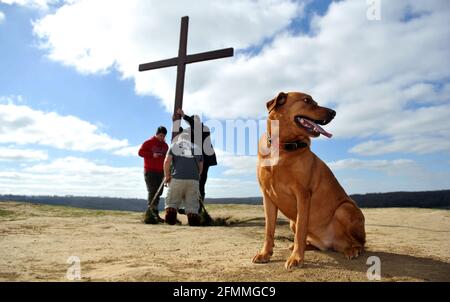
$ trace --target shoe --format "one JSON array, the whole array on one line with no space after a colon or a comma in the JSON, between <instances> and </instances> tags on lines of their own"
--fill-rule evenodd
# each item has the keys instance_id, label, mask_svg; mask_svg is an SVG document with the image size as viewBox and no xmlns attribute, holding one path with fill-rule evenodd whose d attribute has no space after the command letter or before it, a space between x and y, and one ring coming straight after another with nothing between
<instances>
[{"instance_id":1,"label":"shoe","mask_svg":"<svg viewBox=\"0 0 450 302\"><path fill-rule=\"evenodd\" d=\"M163 223L165 222L164 219L163 219L160 217L158 209L154 209L152 210L155 217L158 222L159 223Z\"/></svg>"},{"instance_id":2,"label":"shoe","mask_svg":"<svg viewBox=\"0 0 450 302\"><path fill-rule=\"evenodd\" d=\"M166 221L160 217L158 213L156 216L156 217L159 223L163 223Z\"/></svg>"},{"instance_id":3,"label":"shoe","mask_svg":"<svg viewBox=\"0 0 450 302\"><path fill-rule=\"evenodd\" d=\"M159 222L158 217L154 212L152 209L148 208L145 213L144 216L143 222L146 224L158 224Z\"/></svg>"},{"instance_id":4,"label":"shoe","mask_svg":"<svg viewBox=\"0 0 450 302\"><path fill-rule=\"evenodd\" d=\"M170 225L175 225L177 222L177 210L174 208L166 208L165 220L165 224L166 223Z\"/></svg>"},{"instance_id":5,"label":"shoe","mask_svg":"<svg viewBox=\"0 0 450 302\"><path fill-rule=\"evenodd\" d=\"M188 218L188 222L189 226L200 226L200 220L201 220L199 215L194 213L190 213L186 215L189 217Z\"/></svg>"}]
</instances>

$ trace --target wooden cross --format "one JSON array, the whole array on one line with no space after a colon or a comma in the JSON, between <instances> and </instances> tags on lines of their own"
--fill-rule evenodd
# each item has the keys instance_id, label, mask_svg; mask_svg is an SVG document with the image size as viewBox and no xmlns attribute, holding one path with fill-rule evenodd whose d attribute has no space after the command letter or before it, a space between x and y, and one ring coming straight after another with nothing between
<instances>
[{"instance_id":1,"label":"wooden cross","mask_svg":"<svg viewBox=\"0 0 450 302\"><path fill-rule=\"evenodd\" d=\"M233 56L234 52L234 48L229 48L195 54L191 55L187 55L187 45L188 27L189 17L185 16L181 18L181 24L179 48L178 57L139 65L139 72L143 71L167 67L173 66L177 66L177 74L175 98L174 111L174 116L176 116L176 112L178 108L182 108L183 100L184 83L185 75L185 68L187 64ZM176 133L172 132L172 140L174 137Z\"/></svg>"}]
</instances>

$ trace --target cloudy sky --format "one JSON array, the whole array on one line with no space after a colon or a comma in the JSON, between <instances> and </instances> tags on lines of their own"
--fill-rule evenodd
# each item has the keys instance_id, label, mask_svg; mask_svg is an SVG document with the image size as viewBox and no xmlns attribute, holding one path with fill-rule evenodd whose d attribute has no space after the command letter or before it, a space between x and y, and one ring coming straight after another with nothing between
<instances>
[{"instance_id":1,"label":"cloudy sky","mask_svg":"<svg viewBox=\"0 0 450 302\"><path fill-rule=\"evenodd\" d=\"M450 2L446 0L417 1L357 0L338 1L240 0L221 1L201 0L188 1L176 0L0 0L0 194L35 194L146 197L142 170L143 160L137 156L137 148L162 124L169 128L174 96L176 68L138 73L137 68L140 63L175 57L178 49L180 17L190 16L188 54L228 47L235 47L235 57L187 66L184 103L186 113L199 113L213 130L219 165L210 170L207 192L208 197L260 196L255 174L255 148L258 136L264 129L243 138L246 149L242 152L226 143L240 140L226 137L231 131L220 131L218 126L239 121L258 124L266 118L265 103L281 91L302 91L310 94L322 105L335 109L338 115L326 129L334 134L332 139L317 139L311 149L326 162L349 193L450 189Z\"/></svg>"}]
</instances>

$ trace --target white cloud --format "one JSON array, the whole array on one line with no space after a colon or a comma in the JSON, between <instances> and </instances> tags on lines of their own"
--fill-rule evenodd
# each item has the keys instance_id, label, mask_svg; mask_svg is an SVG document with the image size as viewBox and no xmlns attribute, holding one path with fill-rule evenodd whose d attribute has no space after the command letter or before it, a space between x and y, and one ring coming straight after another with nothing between
<instances>
[{"instance_id":1,"label":"white cloud","mask_svg":"<svg viewBox=\"0 0 450 302\"><path fill-rule=\"evenodd\" d=\"M188 49L190 53L231 46L241 50L251 47L259 47L264 39L268 41L256 55L241 54L234 58L188 66L185 91L185 108L190 112L198 112L214 118L258 117L265 112L265 102L279 91L304 91L312 94L321 104L333 106L339 114L329 128L337 138L385 136L387 141L399 147L391 148L398 152L410 151L409 145L401 144L402 140L414 140L417 145L423 145L427 136L433 135L433 145L439 146L432 152L449 150L444 141L450 137L441 131L438 135L431 127L422 128L419 121L429 117L427 110L414 108L426 106L432 111L449 102L449 77L448 50L450 46L448 20L450 16L450 7L445 0L425 1L396 1L382 2L382 21L368 21L366 17L367 5L365 1L347 1L333 2L324 16L316 16L312 22L312 33L297 35L287 29L292 19L301 14L303 5L288 1L229 1L225 4L213 1L200 1L194 5L175 5L173 1L156 2L148 1L108 1L108 10L104 10L102 1L80 1L66 6L34 23L34 30L52 59L86 73L105 72L114 67L126 78L134 78L138 94L153 94L161 99L168 111L172 109L175 69L137 73L137 65L141 63L176 56L180 15L191 16ZM423 135L407 137L402 125L408 120L411 127L420 131ZM445 122L439 127L449 133L448 123L441 120L436 123ZM363 147L356 147L353 151L367 154ZM415 17L409 20L405 19L408 14ZM443 88L434 83L443 83Z\"/></svg>"},{"instance_id":2,"label":"white cloud","mask_svg":"<svg viewBox=\"0 0 450 302\"><path fill-rule=\"evenodd\" d=\"M235 155L234 154L217 149L216 153L218 160L218 164L227 169L221 174L228 176L255 175L256 172L257 156Z\"/></svg>"},{"instance_id":3,"label":"white cloud","mask_svg":"<svg viewBox=\"0 0 450 302\"><path fill-rule=\"evenodd\" d=\"M0 161L20 161L18 162L27 161L34 161L45 160L49 157L46 151L38 150L25 149L7 148L1 148L0 146Z\"/></svg>"},{"instance_id":4,"label":"white cloud","mask_svg":"<svg viewBox=\"0 0 450 302\"><path fill-rule=\"evenodd\" d=\"M46 10L52 5L62 2L68 2L70 1L56 0L0 0L0 4L1 3L12 5L17 5L21 6L35 9Z\"/></svg>"},{"instance_id":5,"label":"white cloud","mask_svg":"<svg viewBox=\"0 0 450 302\"><path fill-rule=\"evenodd\" d=\"M0 13L0 24L2 24L5 20L6 19L5 15L1 10Z\"/></svg>"},{"instance_id":6,"label":"white cloud","mask_svg":"<svg viewBox=\"0 0 450 302\"><path fill-rule=\"evenodd\" d=\"M409 173L412 170L417 170L418 166L416 162L412 160L407 159L385 160L364 160L358 159L351 158L347 159L344 159L328 163L329 167L333 170L351 169L362 170L370 170L381 171L390 174L400 173L398 172L405 173L407 169Z\"/></svg>"},{"instance_id":7,"label":"white cloud","mask_svg":"<svg viewBox=\"0 0 450 302\"><path fill-rule=\"evenodd\" d=\"M87 159L78 157L65 157L56 159L50 163L42 163L23 169L27 172L42 173L57 173L61 172L66 173L75 173L82 176L91 175L107 175L112 174L123 171L123 168L116 168L105 165L101 165Z\"/></svg>"},{"instance_id":8,"label":"white cloud","mask_svg":"<svg viewBox=\"0 0 450 302\"><path fill-rule=\"evenodd\" d=\"M19 104L24 102L23 97L20 95L10 95L8 96L0 96L0 104Z\"/></svg>"},{"instance_id":9,"label":"white cloud","mask_svg":"<svg viewBox=\"0 0 450 302\"><path fill-rule=\"evenodd\" d=\"M138 198L147 198L147 192L141 167L115 167L79 157L64 157L45 163L41 163L23 168L19 170L0 170L0 194L4 194L53 195L103 196L108 196ZM246 197L259 195L259 188L256 181L245 181L238 179L227 179L210 177L206 188L208 197Z\"/></svg>"},{"instance_id":10,"label":"white cloud","mask_svg":"<svg viewBox=\"0 0 450 302\"><path fill-rule=\"evenodd\" d=\"M31 144L35 144L68 150L80 151L84 152L98 150L112 150L129 146L127 140L120 140L112 138L108 135L100 131L97 126L74 116L64 116L54 112L43 112L24 105L17 105L10 102L6 104L0 104L0 143L13 143L18 145Z\"/></svg>"},{"instance_id":11,"label":"white cloud","mask_svg":"<svg viewBox=\"0 0 450 302\"><path fill-rule=\"evenodd\" d=\"M172 108L174 80L173 73L175 69L141 73L137 72L138 64L176 56L178 49L180 16L190 15L188 53L194 53L232 46L239 50L262 43L264 38L270 37L289 24L292 18L299 14L303 5L287 0L274 1L270 0L257 1L235 0L226 2L201 0L192 3L176 1L153 1L143 0L121 1L108 1L108 10L104 6L105 2L98 0L82 0L70 5L65 5L54 14L48 15L34 23L34 31L44 44L51 58L64 64L75 67L78 71L86 73L104 72L114 67L121 72L124 78L135 78L136 90L142 94L154 94L163 99L168 110ZM217 61L213 63L193 64L206 66L206 74L202 75L201 71L192 75L193 65L187 68L187 81L186 89L187 95L204 87L210 82L211 70L222 71L221 62Z\"/></svg>"},{"instance_id":12,"label":"white cloud","mask_svg":"<svg viewBox=\"0 0 450 302\"><path fill-rule=\"evenodd\" d=\"M399 152L406 153L427 154L437 152L448 152L450 149L450 142L449 138L445 136L423 137L412 135L409 136L397 137L393 139L385 140L370 140L357 145L350 149L350 152L362 155L378 155Z\"/></svg>"},{"instance_id":13,"label":"white cloud","mask_svg":"<svg viewBox=\"0 0 450 302\"><path fill-rule=\"evenodd\" d=\"M364 142L353 147L350 152L362 155L377 155L397 152L423 154L438 152L446 152L450 151L450 119L447 118L450 116L450 104L445 105L439 105L411 110L405 110L397 114L395 123L383 123L382 116L379 121L381 130L379 132L387 136L387 139L371 140Z\"/></svg>"},{"instance_id":14,"label":"white cloud","mask_svg":"<svg viewBox=\"0 0 450 302\"><path fill-rule=\"evenodd\" d=\"M92 161L84 158L74 157L57 158L50 163L41 163L18 170L9 171L5 170L0 171L0 193L28 194L39 195L64 195L99 196L136 197L146 198L146 190L142 172L142 168L132 167L114 167Z\"/></svg>"},{"instance_id":15,"label":"white cloud","mask_svg":"<svg viewBox=\"0 0 450 302\"><path fill-rule=\"evenodd\" d=\"M243 197L253 197L261 195L258 183L255 181L247 181L235 178L208 178L206 189L206 196L213 198L220 198Z\"/></svg>"},{"instance_id":16,"label":"white cloud","mask_svg":"<svg viewBox=\"0 0 450 302\"><path fill-rule=\"evenodd\" d=\"M421 164L415 161L407 159L383 160L365 160L350 158L328 163L329 167L333 170L342 185L349 194L359 193L376 192L409 191L434 190L450 189L448 181L450 177L450 172L443 170L432 170L429 166ZM367 171L371 171L380 172L382 176L367 175Z\"/></svg>"},{"instance_id":17,"label":"white cloud","mask_svg":"<svg viewBox=\"0 0 450 302\"><path fill-rule=\"evenodd\" d=\"M115 155L127 157L127 156L136 157L140 148L140 146L129 146L131 147L127 147L119 149L113 152Z\"/></svg>"}]
</instances>

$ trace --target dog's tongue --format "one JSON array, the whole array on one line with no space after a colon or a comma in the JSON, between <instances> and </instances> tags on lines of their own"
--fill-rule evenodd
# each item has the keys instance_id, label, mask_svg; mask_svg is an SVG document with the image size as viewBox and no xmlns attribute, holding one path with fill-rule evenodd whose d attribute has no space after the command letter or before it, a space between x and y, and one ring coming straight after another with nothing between
<instances>
[{"instance_id":1,"label":"dog's tongue","mask_svg":"<svg viewBox=\"0 0 450 302\"><path fill-rule=\"evenodd\" d=\"M333 137L332 136L332 134L328 132L314 122L310 120L304 118L300 118L300 123L304 126L317 132L329 138Z\"/></svg>"}]
</instances>

